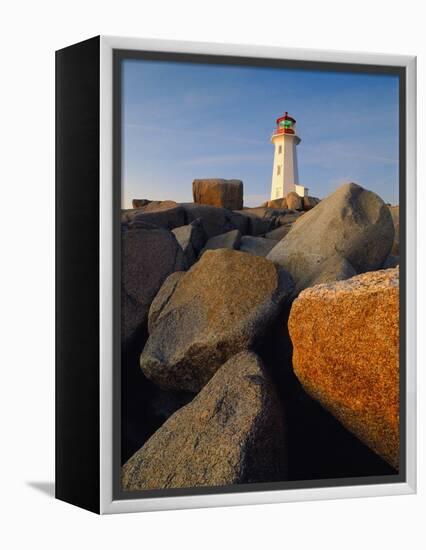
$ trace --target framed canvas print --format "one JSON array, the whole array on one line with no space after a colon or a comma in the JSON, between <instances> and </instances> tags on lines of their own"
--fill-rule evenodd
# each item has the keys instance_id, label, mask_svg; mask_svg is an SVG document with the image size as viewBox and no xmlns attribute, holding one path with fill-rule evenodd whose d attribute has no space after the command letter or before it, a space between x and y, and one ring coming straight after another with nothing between
<instances>
[{"instance_id":1,"label":"framed canvas print","mask_svg":"<svg viewBox=\"0 0 426 550\"><path fill-rule=\"evenodd\" d=\"M56 52L56 244L57 340L56 367L56 497L98 513L107 513L409 493L416 490L415 362L415 61L414 57L102 37L96 37Z\"/></svg>"}]
</instances>

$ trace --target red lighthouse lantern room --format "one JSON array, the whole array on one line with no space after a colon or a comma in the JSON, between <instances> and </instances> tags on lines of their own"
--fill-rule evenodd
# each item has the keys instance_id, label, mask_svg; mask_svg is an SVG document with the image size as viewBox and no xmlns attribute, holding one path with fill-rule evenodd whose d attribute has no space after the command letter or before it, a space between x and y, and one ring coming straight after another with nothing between
<instances>
[{"instance_id":1,"label":"red lighthouse lantern room","mask_svg":"<svg viewBox=\"0 0 426 550\"><path fill-rule=\"evenodd\" d=\"M285 112L284 115L276 120L276 127L274 130L274 134L295 134L294 128L297 121L289 115L288 112Z\"/></svg>"}]
</instances>

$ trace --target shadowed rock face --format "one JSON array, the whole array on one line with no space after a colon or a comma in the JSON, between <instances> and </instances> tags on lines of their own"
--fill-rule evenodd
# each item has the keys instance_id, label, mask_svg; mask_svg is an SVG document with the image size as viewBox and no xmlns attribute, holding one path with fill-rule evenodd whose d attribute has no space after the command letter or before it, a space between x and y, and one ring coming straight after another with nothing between
<instances>
[{"instance_id":1,"label":"shadowed rock face","mask_svg":"<svg viewBox=\"0 0 426 550\"><path fill-rule=\"evenodd\" d=\"M213 250L225 248L228 249L238 249L240 245L241 239L241 234L239 230L231 230L231 231L215 236L208 240L203 250L203 254L207 250Z\"/></svg>"},{"instance_id":2,"label":"shadowed rock face","mask_svg":"<svg viewBox=\"0 0 426 550\"><path fill-rule=\"evenodd\" d=\"M184 253L189 268L196 260L207 239L207 236L204 230L201 219L197 219L190 223L190 224L175 228L172 231L180 245Z\"/></svg>"},{"instance_id":3,"label":"shadowed rock face","mask_svg":"<svg viewBox=\"0 0 426 550\"><path fill-rule=\"evenodd\" d=\"M127 342L135 333L138 328L145 328L148 320L148 314L150 305L166 278L172 273L186 268L184 256L181 248L172 234L167 230L155 228L145 229L135 228L122 233L122 339L123 343Z\"/></svg>"},{"instance_id":4,"label":"shadowed rock face","mask_svg":"<svg viewBox=\"0 0 426 550\"><path fill-rule=\"evenodd\" d=\"M278 242L273 240L261 237L243 236L241 240L240 246L240 250L254 255L259 256L266 257L270 251Z\"/></svg>"},{"instance_id":5,"label":"shadowed rock face","mask_svg":"<svg viewBox=\"0 0 426 550\"><path fill-rule=\"evenodd\" d=\"M315 283L321 274L323 262L335 259L336 269L335 279L328 263L328 281L337 280L346 270L349 275L353 275L353 269L357 273L379 269L389 254L394 236L393 222L388 208L377 195L352 183L344 185L305 214L297 221L286 236L271 250L267 257L287 269L293 275L298 291ZM342 271L341 264L344 259L347 263L348 269Z\"/></svg>"},{"instance_id":6,"label":"shadowed rock face","mask_svg":"<svg viewBox=\"0 0 426 550\"><path fill-rule=\"evenodd\" d=\"M324 283L345 280L357 274L351 264L344 258L336 255L329 258L322 262L319 272L312 279L311 275L307 281L304 280L302 275L299 283L302 288L306 288L308 286L312 286Z\"/></svg>"},{"instance_id":7,"label":"shadowed rock face","mask_svg":"<svg viewBox=\"0 0 426 550\"><path fill-rule=\"evenodd\" d=\"M140 223L145 224L147 223L170 230L185 224L185 212L183 208L173 201L162 201L158 202L151 202L142 208L138 209L132 216L131 224L136 226Z\"/></svg>"},{"instance_id":8,"label":"shadowed rock face","mask_svg":"<svg viewBox=\"0 0 426 550\"><path fill-rule=\"evenodd\" d=\"M238 210L243 208L243 182L239 180L211 179L197 179L193 181L193 198L195 203L213 206L220 207L232 210Z\"/></svg>"},{"instance_id":9,"label":"shadowed rock face","mask_svg":"<svg viewBox=\"0 0 426 550\"><path fill-rule=\"evenodd\" d=\"M121 212L121 223L123 224L127 224L134 220L132 219L143 211L143 207L135 207L131 209L122 209Z\"/></svg>"},{"instance_id":10,"label":"shadowed rock face","mask_svg":"<svg viewBox=\"0 0 426 550\"><path fill-rule=\"evenodd\" d=\"M283 238L287 235L291 228L291 225L287 226L286 225L282 225L266 233L264 236L265 238L276 242L274 246Z\"/></svg>"},{"instance_id":11,"label":"shadowed rock face","mask_svg":"<svg viewBox=\"0 0 426 550\"><path fill-rule=\"evenodd\" d=\"M241 211L245 217L246 216L248 221L249 227L248 234L251 236L257 236L262 235L270 230L275 227L276 223L275 218L264 218L252 213L250 209Z\"/></svg>"},{"instance_id":12,"label":"shadowed rock face","mask_svg":"<svg viewBox=\"0 0 426 550\"><path fill-rule=\"evenodd\" d=\"M399 456L399 269L389 269L356 276L345 281L315 286L302 292L292 305L288 326L294 350L293 357L293 368L304 389L362 441L394 467L398 468Z\"/></svg>"},{"instance_id":13,"label":"shadowed rock face","mask_svg":"<svg viewBox=\"0 0 426 550\"><path fill-rule=\"evenodd\" d=\"M391 254L395 256L399 256L399 206L389 206L389 208L392 218L394 225L395 234L394 237L394 242L392 247Z\"/></svg>"},{"instance_id":14,"label":"shadowed rock face","mask_svg":"<svg viewBox=\"0 0 426 550\"><path fill-rule=\"evenodd\" d=\"M399 257L397 256L389 255L387 259L385 261L382 267L382 269L385 269L394 268L398 266L399 266Z\"/></svg>"},{"instance_id":15,"label":"shadowed rock face","mask_svg":"<svg viewBox=\"0 0 426 550\"><path fill-rule=\"evenodd\" d=\"M168 276L152 302L149 309L148 324L148 330L151 332L161 312L167 304L171 297L179 282L186 272L183 271L177 271Z\"/></svg>"},{"instance_id":16,"label":"shadowed rock face","mask_svg":"<svg viewBox=\"0 0 426 550\"><path fill-rule=\"evenodd\" d=\"M288 214L294 212L286 208L281 208L273 207L275 208L265 207L250 207L243 210L238 211L238 213L247 216L260 218L267 219L273 219L278 216L282 215L284 216Z\"/></svg>"},{"instance_id":17,"label":"shadowed rock face","mask_svg":"<svg viewBox=\"0 0 426 550\"><path fill-rule=\"evenodd\" d=\"M141 368L148 378L163 388L198 392L227 359L239 352L248 349L256 349L268 328L276 319L284 302L293 289L291 277L283 270L264 258L250 255L240 251L220 249L205 252L201 258L179 281L163 309L157 315L155 322L150 323L150 335L140 359Z\"/></svg>"},{"instance_id":18,"label":"shadowed rock face","mask_svg":"<svg viewBox=\"0 0 426 550\"><path fill-rule=\"evenodd\" d=\"M228 360L219 370L193 401L175 413L165 423L122 468L122 486L124 490L134 490L207 486L219 486L252 482L273 481L282 479L285 474L285 436L281 410L277 396L261 361L253 352L243 352Z\"/></svg>"},{"instance_id":19,"label":"shadowed rock face","mask_svg":"<svg viewBox=\"0 0 426 550\"><path fill-rule=\"evenodd\" d=\"M280 229L281 225L287 227L287 233L291 227L304 212L297 211L284 208L254 207L256 208L247 208L237 213L241 214L247 218L248 218L249 222L248 234L252 236L262 236L276 229Z\"/></svg>"},{"instance_id":20,"label":"shadowed rock face","mask_svg":"<svg viewBox=\"0 0 426 550\"><path fill-rule=\"evenodd\" d=\"M325 283L348 279L357 274L355 270L347 260L338 255L334 255L327 258L317 254L295 253L284 254L284 252L281 256L281 264L285 265L285 269L291 274L295 281L295 287L292 296L296 297L301 290L321 283Z\"/></svg>"},{"instance_id":21,"label":"shadowed rock face","mask_svg":"<svg viewBox=\"0 0 426 550\"><path fill-rule=\"evenodd\" d=\"M247 217L239 213L226 209L202 204L186 203L182 203L181 205L185 212L188 224L197 219L201 220L205 232L208 238L216 236L231 230L238 229L242 234L246 234L249 229L249 221Z\"/></svg>"}]
</instances>

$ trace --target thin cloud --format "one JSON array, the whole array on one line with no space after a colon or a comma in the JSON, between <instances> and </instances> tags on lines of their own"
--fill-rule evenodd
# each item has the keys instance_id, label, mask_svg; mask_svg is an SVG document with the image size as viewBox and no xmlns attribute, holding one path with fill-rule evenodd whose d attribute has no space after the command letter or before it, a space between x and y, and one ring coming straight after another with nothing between
<instances>
[{"instance_id":1,"label":"thin cloud","mask_svg":"<svg viewBox=\"0 0 426 550\"><path fill-rule=\"evenodd\" d=\"M183 161L179 164L186 166L198 166L213 165L245 163L260 163L271 162L272 156L263 154L224 154L222 155L215 155L199 157Z\"/></svg>"},{"instance_id":2,"label":"thin cloud","mask_svg":"<svg viewBox=\"0 0 426 550\"><path fill-rule=\"evenodd\" d=\"M324 143L319 143L315 145L306 145L301 151L304 163L319 165L329 167L330 163L338 159L354 159L376 163L383 163L393 165L398 164L398 158L391 157L378 154L372 154L360 147L358 143L344 142L346 143L336 142L328 142Z\"/></svg>"},{"instance_id":3,"label":"thin cloud","mask_svg":"<svg viewBox=\"0 0 426 550\"><path fill-rule=\"evenodd\" d=\"M175 128L171 126L154 125L150 125L142 123L127 123L123 126L127 129L137 129L147 131L151 133L157 133L167 135L173 134L191 136L197 138L201 137L215 139L213 140L230 141L240 143L256 145L265 145L265 140L246 138L224 132L220 133L202 130L185 129L181 128Z\"/></svg>"}]
</instances>

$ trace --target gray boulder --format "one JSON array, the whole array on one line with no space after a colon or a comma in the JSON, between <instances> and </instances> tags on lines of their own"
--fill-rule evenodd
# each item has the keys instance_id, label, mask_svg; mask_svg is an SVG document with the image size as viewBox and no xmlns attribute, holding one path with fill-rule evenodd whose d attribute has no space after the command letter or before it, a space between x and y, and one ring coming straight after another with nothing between
<instances>
[{"instance_id":1,"label":"gray boulder","mask_svg":"<svg viewBox=\"0 0 426 550\"><path fill-rule=\"evenodd\" d=\"M259 218L268 219L273 219L279 216L288 214L292 211L286 208L256 207L246 208L242 210L238 211L238 213L246 216L253 217L255 216Z\"/></svg>"},{"instance_id":2,"label":"gray boulder","mask_svg":"<svg viewBox=\"0 0 426 550\"><path fill-rule=\"evenodd\" d=\"M275 227L275 219L271 217L264 217L251 212L252 209L246 209L239 212L248 219L248 229L247 233L252 236L257 236L262 235L270 230Z\"/></svg>"},{"instance_id":3,"label":"gray boulder","mask_svg":"<svg viewBox=\"0 0 426 550\"><path fill-rule=\"evenodd\" d=\"M121 221L123 224L127 224L131 222L135 216L139 215L142 211L141 208L133 208L131 209L122 209L121 212Z\"/></svg>"},{"instance_id":4,"label":"gray boulder","mask_svg":"<svg viewBox=\"0 0 426 550\"><path fill-rule=\"evenodd\" d=\"M264 258L233 250L222 249L206 251L201 258L178 282L174 291L156 319L140 359L140 365L145 375L162 388L198 392L226 360L237 353L246 349L257 350L265 333L278 316L285 301L294 288L291 277L283 270Z\"/></svg>"},{"instance_id":5,"label":"gray boulder","mask_svg":"<svg viewBox=\"0 0 426 550\"><path fill-rule=\"evenodd\" d=\"M281 225L271 231L266 233L265 236L266 239L271 240L275 242L279 241L286 236L289 232L291 228L292 224L287 224L289 225Z\"/></svg>"},{"instance_id":6,"label":"gray boulder","mask_svg":"<svg viewBox=\"0 0 426 550\"><path fill-rule=\"evenodd\" d=\"M140 223L144 224L147 223L170 230L186 224L185 210L179 205L173 201L163 201L161 202L152 202L141 209L137 209L137 213L132 216L131 224L137 227Z\"/></svg>"},{"instance_id":7,"label":"gray boulder","mask_svg":"<svg viewBox=\"0 0 426 550\"><path fill-rule=\"evenodd\" d=\"M203 253L208 250L225 249L233 249L235 250L239 248L241 240L241 234L239 230L233 230L216 236L209 239L206 244L202 252Z\"/></svg>"},{"instance_id":8,"label":"gray boulder","mask_svg":"<svg viewBox=\"0 0 426 550\"><path fill-rule=\"evenodd\" d=\"M318 254L306 254L297 252L295 253L282 253L280 257L280 265L292 275L295 285L292 295L293 298L298 295L301 290L322 283L328 283L349 278L357 274L357 273L348 261L337 254L326 258Z\"/></svg>"},{"instance_id":9,"label":"gray boulder","mask_svg":"<svg viewBox=\"0 0 426 550\"><path fill-rule=\"evenodd\" d=\"M243 182L239 180L211 179L197 179L193 181L193 199L195 203L225 208L232 210L243 209Z\"/></svg>"},{"instance_id":10,"label":"gray boulder","mask_svg":"<svg viewBox=\"0 0 426 550\"><path fill-rule=\"evenodd\" d=\"M295 223L288 234L268 253L268 258L288 270L295 279L297 289L304 288L308 281L316 280L320 273L321 265L335 257L334 265L339 266L344 258L357 273L379 269L391 251L394 235L393 221L388 208L379 196L353 183L344 185L305 214ZM343 271L338 267L337 274L353 271L345 266Z\"/></svg>"},{"instance_id":11,"label":"gray boulder","mask_svg":"<svg viewBox=\"0 0 426 550\"><path fill-rule=\"evenodd\" d=\"M291 297L297 296L301 290L318 284L335 282L348 279L358 274L351 264L344 258L338 255L331 256L327 258L314 254L290 254L287 258L283 257L283 263L290 274L291 272L295 282L295 288Z\"/></svg>"},{"instance_id":12,"label":"gray boulder","mask_svg":"<svg viewBox=\"0 0 426 550\"><path fill-rule=\"evenodd\" d=\"M203 227L208 238L210 238L234 229L238 229L243 234L247 234L249 227L249 223L247 217L241 214L223 208L193 203L182 203L181 206L184 210L186 215L187 223L190 223L197 219L201 219Z\"/></svg>"},{"instance_id":13,"label":"gray boulder","mask_svg":"<svg viewBox=\"0 0 426 550\"><path fill-rule=\"evenodd\" d=\"M296 224L297 220L305 213L302 211L288 210L284 213L280 213L275 215L276 225L279 226L285 225L291 227L295 222Z\"/></svg>"},{"instance_id":14,"label":"gray boulder","mask_svg":"<svg viewBox=\"0 0 426 550\"><path fill-rule=\"evenodd\" d=\"M197 219L187 225L179 227L172 230L183 251L189 268L196 260L199 253L206 243L207 237L206 233L205 233L201 219Z\"/></svg>"},{"instance_id":15,"label":"gray boulder","mask_svg":"<svg viewBox=\"0 0 426 550\"><path fill-rule=\"evenodd\" d=\"M137 224L132 221L128 223L122 223L121 227L123 231L137 229L160 229L157 225L140 220L138 220Z\"/></svg>"},{"instance_id":16,"label":"gray boulder","mask_svg":"<svg viewBox=\"0 0 426 550\"><path fill-rule=\"evenodd\" d=\"M122 295L122 340L124 344L133 337L138 329L146 329L147 325L149 308L155 296L168 276L175 271L180 271L186 268L183 252L175 238L170 232L163 229L134 229L122 232Z\"/></svg>"},{"instance_id":17,"label":"gray boulder","mask_svg":"<svg viewBox=\"0 0 426 550\"><path fill-rule=\"evenodd\" d=\"M270 251L278 242L271 239L266 239L262 237L244 236L241 239L239 250L258 256L266 257Z\"/></svg>"},{"instance_id":18,"label":"gray boulder","mask_svg":"<svg viewBox=\"0 0 426 550\"><path fill-rule=\"evenodd\" d=\"M250 230L249 234L252 236L258 236L263 235L268 232L276 226L275 218L266 218L250 217Z\"/></svg>"},{"instance_id":19,"label":"gray boulder","mask_svg":"<svg viewBox=\"0 0 426 550\"><path fill-rule=\"evenodd\" d=\"M222 486L246 483L281 480L286 478L286 449L284 425L280 404L272 383L261 361L254 353L242 352L228 360L218 371L193 401L176 412L165 423L128 461L122 468L122 487L124 491L209 486Z\"/></svg>"},{"instance_id":20,"label":"gray boulder","mask_svg":"<svg viewBox=\"0 0 426 550\"><path fill-rule=\"evenodd\" d=\"M249 234L252 236L262 236L272 231L278 227L284 225L290 228L304 212L302 211L290 210L286 208L255 207L257 208L248 208L238 212L250 219Z\"/></svg>"},{"instance_id":21,"label":"gray boulder","mask_svg":"<svg viewBox=\"0 0 426 550\"><path fill-rule=\"evenodd\" d=\"M250 217L255 216L259 218L263 218L268 217L269 213L274 209L266 207L250 207L248 208L244 208L243 210L239 210L238 213L242 215L248 216Z\"/></svg>"},{"instance_id":22,"label":"gray boulder","mask_svg":"<svg viewBox=\"0 0 426 550\"><path fill-rule=\"evenodd\" d=\"M275 217L276 228L272 230L265 234L265 238L270 238L274 240L280 240L288 234L290 230L304 212L289 211L285 214L282 214Z\"/></svg>"},{"instance_id":23,"label":"gray boulder","mask_svg":"<svg viewBox=\"0 0 426 550\"><path fill-rule=\"evenodd\" d=\"M356 275L357 273L349 261L344 258L337 255L334 255L324 260L315 274L315 270L304 279L301 277L299 285L300 288L305 288L325 283L329 283L348 279Z\"/></svg>"},{"instance_id":24,"label":"gray boulder","mask_svg":"<svg viewBox=\"0 0 426 550\"><path fill-rule=\"evenodd\" d=\"M161 313L161 312L170 299L177 285L185 273L184 271L176 271L168 276L153 300L149 309L148 320L148 330L150 333L154 330L156 322Z\"/></svg>"}]
</instances>

